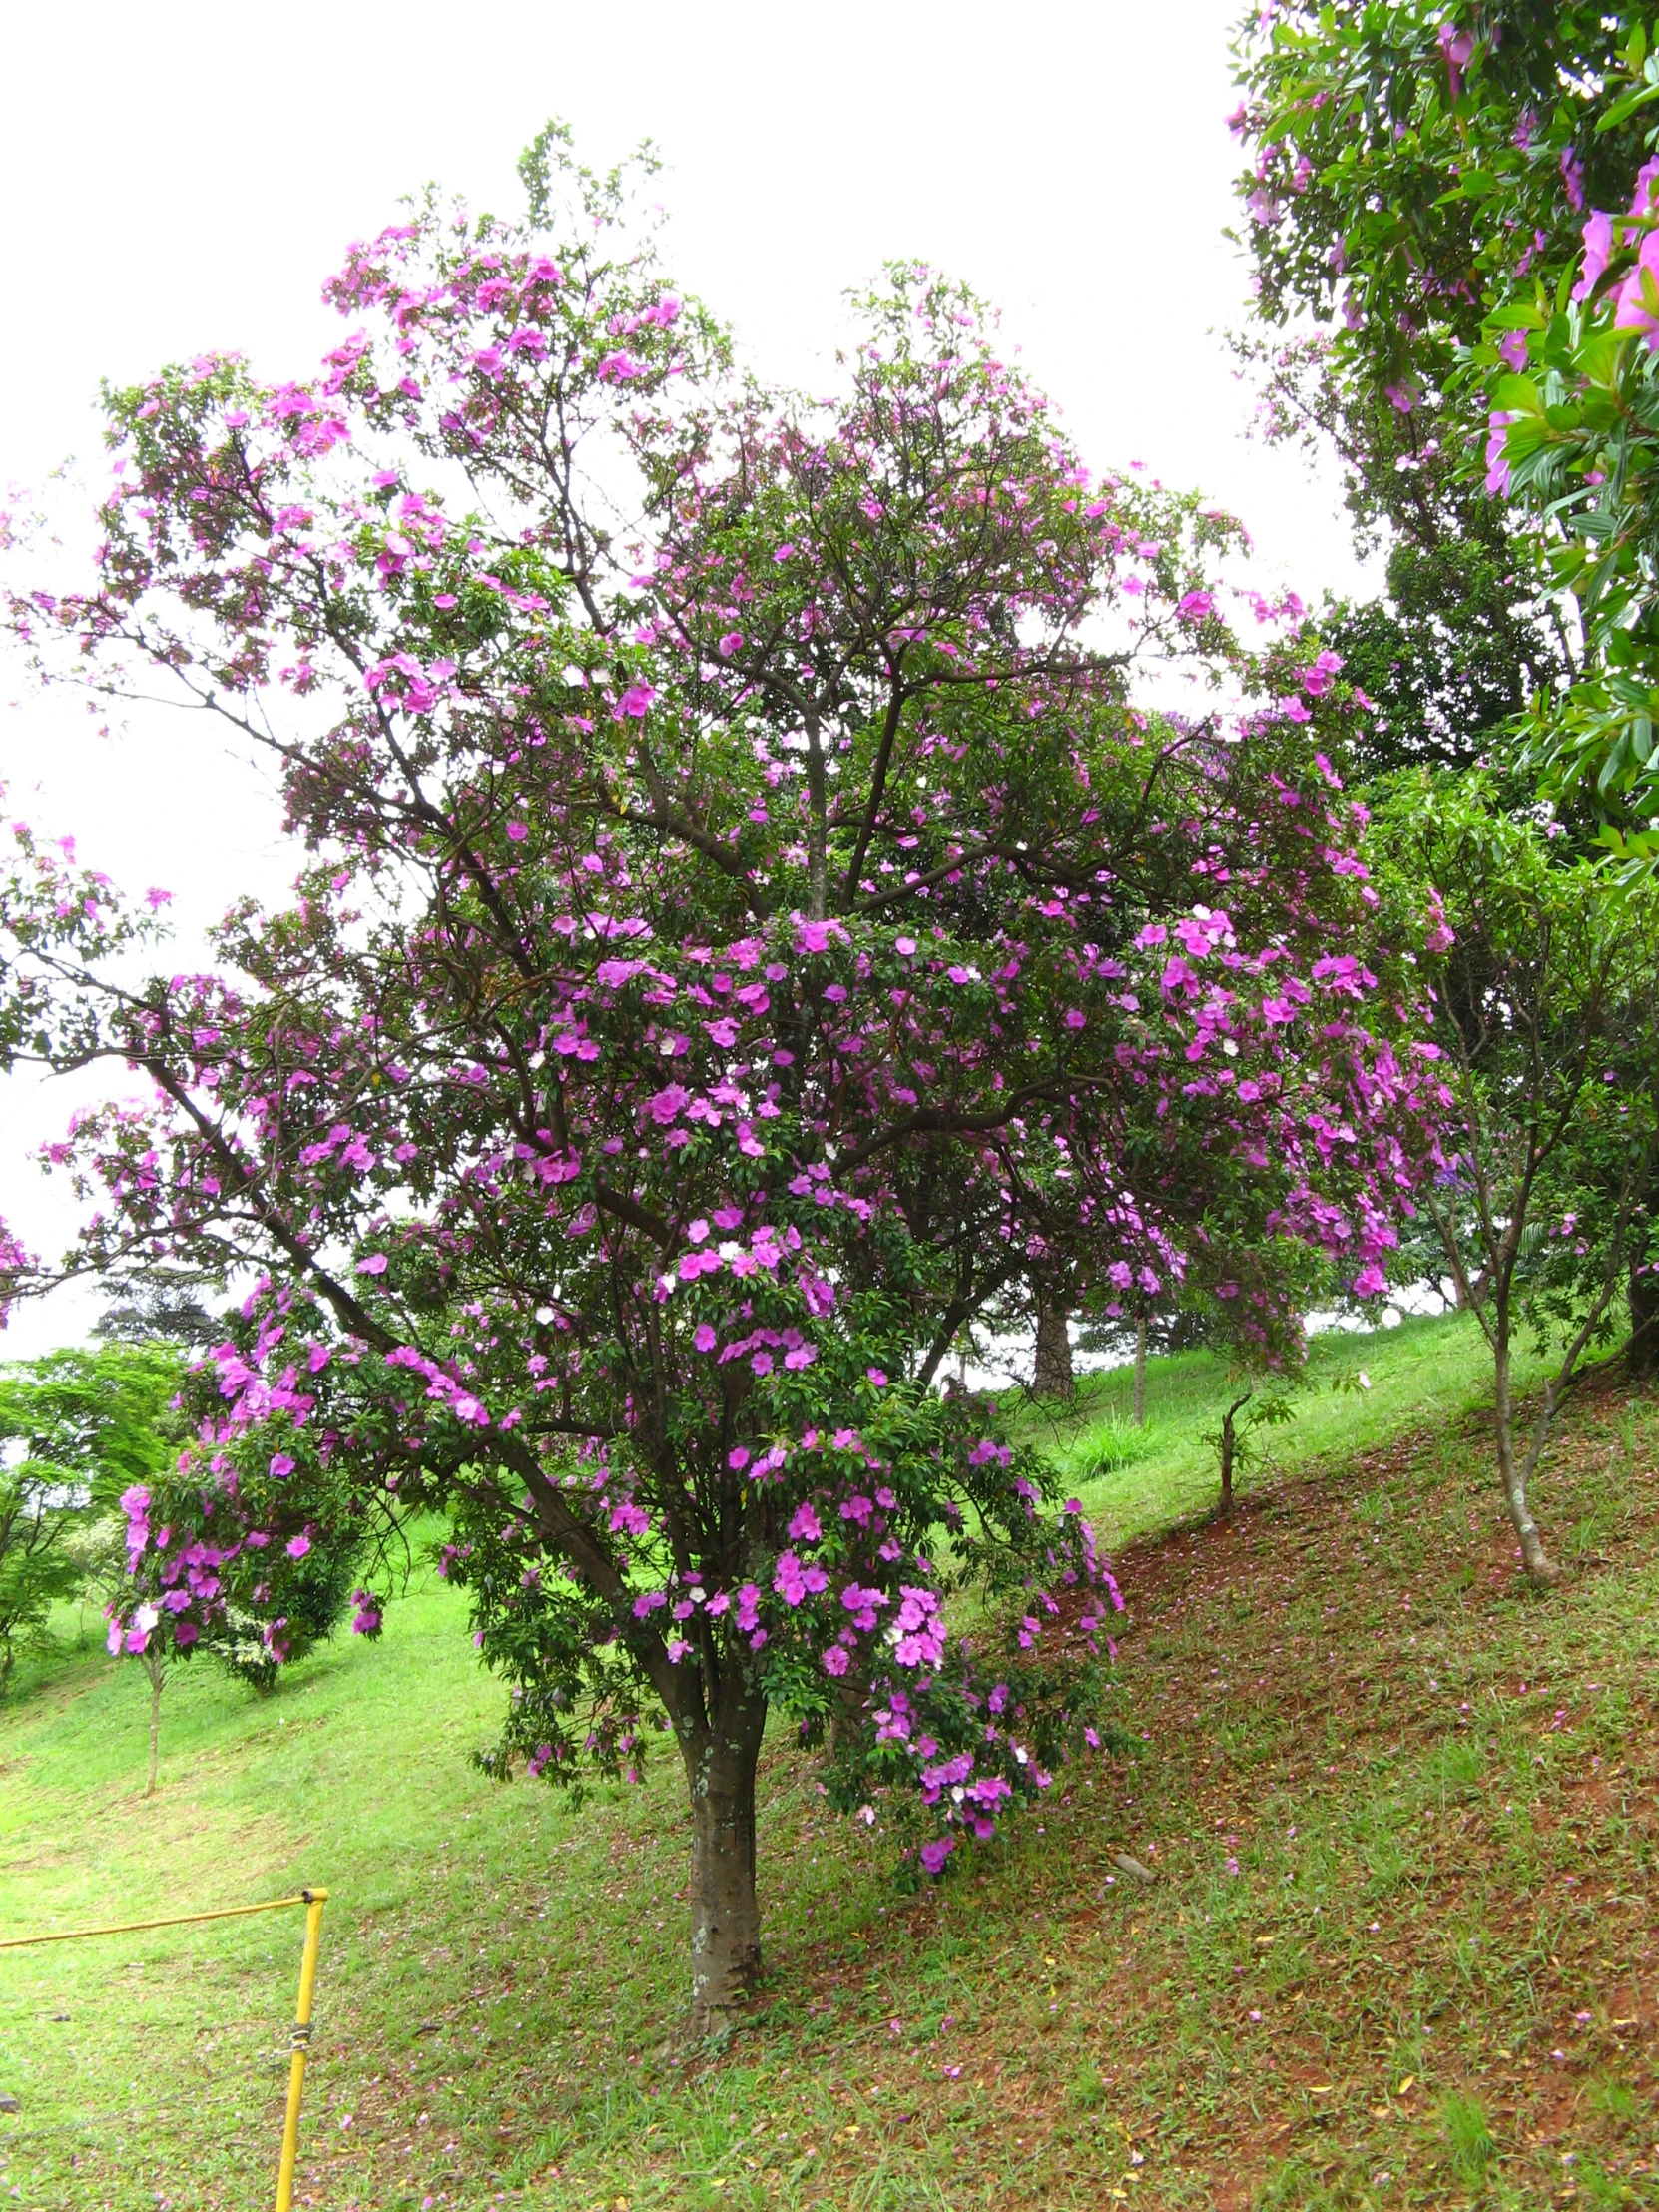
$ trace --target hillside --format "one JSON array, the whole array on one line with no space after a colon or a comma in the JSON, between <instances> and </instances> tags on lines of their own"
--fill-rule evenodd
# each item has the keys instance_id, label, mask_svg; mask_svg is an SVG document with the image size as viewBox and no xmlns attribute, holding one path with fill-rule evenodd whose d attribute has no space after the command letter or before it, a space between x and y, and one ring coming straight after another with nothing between
<instances>
[{"instance_id":1,"label":"hillside","mask_svg":"<svg viewBox=\"0 0 1659 2212\"><path fill-rule=\"evenodd\" d=\"M206 1668L184 1669L167 1692L161 1793L143 1802L145 1684L90 1650L37 1667L0 1708L0 1897L7 1926L29 1929L239 1901L315 1880L331 1887L299 2198L331 2209L450 2205L970 2207L1659 2204L1659 1953L1654 1917L1659 1413L1611 1380L1580 1399L1539 1483L1539 1510L1571 1575L1542 1601L1517 1586L1477 1410L1479 1364L1465 1326L1452 1320L1319 1347L1320 1382L1228 1527L1191 1519L1209 1500L1201 1446L1220 1381L1201 1358L1155 1364L1148 1395L1156 1445L1088 1486L1130 1600L1117 1695L1129 1756L1061 1779L1043 1820L917 1899L891 1890L882 1840L827 1816L807 1765L780 1743L768 1753L761 1848L770 1979L757 2023L713 2057L680 2041L683 1860L677 1775L659 1758L644 1789L574 1810L534 1786L491 1787L463 1758L492 1732L498 1692L476 1667L452 1595L426 1581L392 1611L383 1643L327 1650L263 1702ZM1 2185L27 2206L224 2210L266 2202L273 2168L299 1929L276 1919L0 1958L0 2083L23 2107L0 2122ZM1086 1462L1128 1387L1102 1378L1052 1448ZM1371 1391L1333 1393L1329 1376L1365 1364Z\"/></svg>"}]
</instances>

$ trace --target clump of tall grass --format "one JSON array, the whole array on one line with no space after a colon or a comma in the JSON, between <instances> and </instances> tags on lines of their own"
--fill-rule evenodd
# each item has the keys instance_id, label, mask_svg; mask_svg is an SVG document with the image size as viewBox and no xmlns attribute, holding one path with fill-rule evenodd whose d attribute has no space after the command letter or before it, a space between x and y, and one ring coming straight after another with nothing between
<instances>
[{"instance_id":1,"label":"clump of tall grass","mask_svg":"<svg viewBox=\"0 0 1659 2212\"><path fill-rule=\"evenodd\" d=\"M1078 1433L1066 1455L1065 1468L1072 1480L1089 1481L1109 1476L1153 1454L1164 1440L1154 1423L1138 1425L1112 1412Z\"/></svg>"}]
</instances>

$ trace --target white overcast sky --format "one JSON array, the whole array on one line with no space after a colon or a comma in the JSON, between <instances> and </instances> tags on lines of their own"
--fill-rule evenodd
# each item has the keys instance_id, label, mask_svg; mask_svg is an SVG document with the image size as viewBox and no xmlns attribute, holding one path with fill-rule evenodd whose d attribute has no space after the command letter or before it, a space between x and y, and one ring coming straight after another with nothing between
<instances>
[{"instance_id":1,"label":"white overcast sky","mask_svg":"<svg viewBox=\"0 0 1659 2212\"><path fill-rule=\"evenodd\" d=\"M1246 276L1224 237L1236 151L1222 120L1235 103L1227 50L1234 0L1027 0L1019 7L946 0L500 1L480 10L343 1L259 10L168 0L6 11L7 129L0 143L0 295L12 303L0 364L0 486L29 486L72 457L100 484L96 389L210 347L241 348L270 377L303 374L340 327L318 295L345 243L393 220L397 196L433 178L483 206L516 206L515 155L550 113L572 122L582 158L603 167L649 136L661 149L670 267L735 327L740 347L765 375L825 389L841 324L841 294L895 256L924 257L987 294L1096 468L1141 459L1170 484L1192 484L1240 514L1254 533L1263 583L1292 584L1311 600L1356 578L1332 479L1244 440L1247 400L1216 332L1242 319ZM183 946L242 888L277 896L293 871L260 779L190 718L154 712L101 739L78 706L40 699L0 667L0 768L12 811L78 837L81 856L136 891L157 883L175 891ZM0 1093L0 1213L39 1247L62 1250L72 1217L30 1159L76 1103L67 1087L16 1080ZM94 1304L58 1299L17 1317L0 1350L16 1358L79 1335Z\"/></svg>"}]
</instances>

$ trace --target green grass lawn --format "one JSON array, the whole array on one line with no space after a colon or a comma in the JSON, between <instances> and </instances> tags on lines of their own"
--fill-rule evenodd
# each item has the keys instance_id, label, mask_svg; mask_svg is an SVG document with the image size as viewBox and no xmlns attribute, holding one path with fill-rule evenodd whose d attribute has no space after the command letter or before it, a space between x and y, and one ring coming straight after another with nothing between
<instances>
[{"instance_id":1,"label":"green grass lawn","mask_svg":"<svg viewBox=\"0 0 1659 2212\"><path fill-rule=\"evenodd\" d=\"M1063 1774L1041 1819L915 1900L892 1892L881 1838L826 1814L809 1763L778 1743L766 1758L761 1840L769 1978L756 2023L713 2055L683 2042L686 1858L676 1772L573 1811L538 1786L489 1786L464 1761L494 1730L499 1692L477 1667L456 1598L428 1583L391 1610L383 1642L321 1652L264 1701L205 1667L182 1669L166 1693L161 1791L143 1801L148 1690L138 1669L68 1650L31 1670L0 1708L0 1916L9 1932L240 1902L314 1881L330 1886L298 2199L336 2210L519 2202L561 2212L682 2207L1260 2207L1659 2205L1659 1952L1654 1912L1659 1409L1608 1385L1578 1405L1538 1484L1538 1514L1572 1573L1547 1600L1517 1588L1478 1406L1481 1369L1467 1326L1452 1320L1315 1348L1324 1375L1227 1528L1194 1522L1214 1483L1200 1444L1222 1378L1192 1356L1151 1369L1154 1449L1089 1485L1089 1502L1114 1530L1129 1607L1116 1693L1131 1757ZM243 2212L271 2198L300 1935L298 1915L0 1955L0 2084L22 2107L0 2122L0 2204ZM1126 1401L1126 1375L1093 1382L1057 1453ZM1367 1366L1370 1393L1332 1393L1335 1365ZM1124 1852L1156 1872L1148 1888L1116 1865Z\"/></svg>"}]
</instances>

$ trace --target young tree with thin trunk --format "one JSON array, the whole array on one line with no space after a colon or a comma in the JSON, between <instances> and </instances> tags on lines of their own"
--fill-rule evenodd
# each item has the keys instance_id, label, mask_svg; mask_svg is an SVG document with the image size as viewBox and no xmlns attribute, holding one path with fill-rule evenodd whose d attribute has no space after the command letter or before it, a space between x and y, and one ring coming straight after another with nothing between
<instances>
[{"instance_id":1,"label":"young tree with thin trunk","mask_svg":"<svg viewBox=\"0 0 1659 2212\"><path fill-rule=\"evenodd\" d=\"M136 1064L156 1104L84 1117L62 1157L96 1203L84 1263L115 1270L169 1256L261 1275L199 1380L186 1466L130 1506L135 1591L182 1637L239 1602L259 1610L278 1661L305 1647L283 1595L313 1550L439 1511L485 1660L514 1685L495 1773L633 1775L659 1726L683 1761L692 1838L692 2013L713 2027L743 2003L760 1967L755 1765L773 1710L832 1739L831 1795L897 1827L925 1872L1047 1786L1049 1766L1085 1741L1092 1663L1114 1587L1077 1512L1052 1509L1044 1463L1011 1450L983 1401L933 1387L952 1343L1033 1266L1178 1276L1196 1239L1237 1216L1375 1269L1408 1168L1383 1101L1405 1080L1350 808L1317 738L1352 713L1332 668L1291 633L1258 662L1235 639L1207 564L1234 526L1153 486L1090 477L964 292L910 268L872 298L837 400L814 405L729 379L719 330L679 298L621 219L623 186L566 168L550 135L526 157L527 222L459 220L434 205L354 254L332 292L359 325L312 382L270 387L218 356L113 397L119 475L95 592L14 605L35 636L67 635L113 688L157 667L276 756L306 861L288 910L229 917L222 977L172 976L134 991L43 937L24 978L93 1022L54 1051ZM1182 723L1134 706L1144 658L1225 676L1258 704ZM952 1594L971 1583L990 1600L970 1644L944 1630ZM1378 1106L1376 1137L1332 1152L1318 1132ZM12 929L60 903L47 880Z\"/></svg>"},{"instance_id":2,"label":"young tree with thin trunk","mask_svg":"<svg viewBox=\"0 0 1659 2212\"><path fill-rule=\"evenodd\" d=\"M1461 1310L1473 1310L1492 1355L1496 1451L1502 1491L1528 1577L1543 1584L1557 1576L1531 1510L1530 1489L1560 1404L1590 1347L1613 1336L1613 1310L1650 1238L1649 1200L1659 1162L1659 899L1645 882L1621 890L1606 868L1556 856L1545 828L1495 812L1480 778L1450 783L1409 775L1391 787L1375 823L1374 850L1402 931L1416 914L1433 1020L1419 1051L1432 1050L1455 1103L1446 1123L1444 1164L1421 1186L1421 1205L1436 1229ZM1514 1387L1514 1352L1526 1324L1555 1348L1530 1417L1523 1422Z\"/></svg>"}]
</instances>

